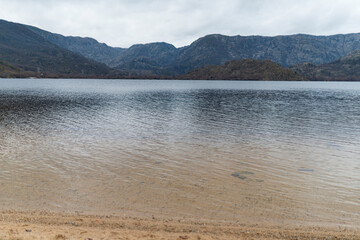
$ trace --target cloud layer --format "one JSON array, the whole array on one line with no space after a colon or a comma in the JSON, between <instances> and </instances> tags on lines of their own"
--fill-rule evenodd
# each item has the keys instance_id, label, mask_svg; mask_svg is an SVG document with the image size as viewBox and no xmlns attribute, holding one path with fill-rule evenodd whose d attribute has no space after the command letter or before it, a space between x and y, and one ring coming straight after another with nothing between
<instances>
[{"instance_id":1,"label":"cloud layer","mask_svg":"<svg viewBox=\"0 0 360 240\"><path fill-rule=\"evenodd\" d=\"M6 20L32 25L49 31L67 35L92 37L111 46L128 47L133 44L163 41L171 43L179 47L189 44L198 38L208 34L217 33L228 35L265 35L269 36L302 33L325 35L341 33L360 32L360 1L350 0L261 0L165 0L65 0L14 0L10 1L0 0L0 18Z\"/></svg>"}]
</instances>

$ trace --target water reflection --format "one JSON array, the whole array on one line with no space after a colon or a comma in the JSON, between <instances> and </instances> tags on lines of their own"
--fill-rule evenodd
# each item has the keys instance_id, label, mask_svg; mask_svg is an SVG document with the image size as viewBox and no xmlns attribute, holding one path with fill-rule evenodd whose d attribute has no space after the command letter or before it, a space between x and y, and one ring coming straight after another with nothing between
<instances>
[{"instance_id":1,"label":"water reflection","mask_svg":"<svg viewBox=\"0 0 360 240\"><path fill-rule=\"evenodd\" d=\"M0 189L3 194L0 198L4 208L67 210L81 210L87 213L109 213L118 215L127 211L165 216L181 216L233 220L263 221L328 222L339 224L352 224L359 222L360 202L359 195L360 145L360 86L351 82L342 86L317 83L282 83L178 81L32 80L0 80Z\"/></svg>"}]
</instances>

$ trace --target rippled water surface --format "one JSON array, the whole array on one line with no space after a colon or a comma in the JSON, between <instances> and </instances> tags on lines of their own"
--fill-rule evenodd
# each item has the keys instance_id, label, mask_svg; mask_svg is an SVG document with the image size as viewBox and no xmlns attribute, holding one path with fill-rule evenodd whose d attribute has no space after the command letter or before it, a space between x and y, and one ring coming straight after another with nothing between
<instances>
[{"instance_id":1,"label":"rippled water surface","mask_svg":"<svg viewBox=\"0 0 360 240\"><path fill-rule=\"evenodd\" d=\"M342 224L360 226L360 83L254 82L208 81L72 80L59 80L1 79L0 84L0 201L2 209L47 210L117 215L130 214L143 216L180 217L249 222L269 222Z\"/></svg>"}]
</instances>

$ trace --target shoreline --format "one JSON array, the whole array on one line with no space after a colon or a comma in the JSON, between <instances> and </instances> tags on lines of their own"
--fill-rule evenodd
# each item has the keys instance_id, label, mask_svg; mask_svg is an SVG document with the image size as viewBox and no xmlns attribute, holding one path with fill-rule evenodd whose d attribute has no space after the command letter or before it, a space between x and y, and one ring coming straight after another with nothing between
<instances>
[{"instance_id":1,"label":"shoreline","mask_svg":"<svg viewBox=\"0 0 360 240\"><path fill-rule=\"evenodd\" d=\"M187 78L165 77L108 77L100 76L84 77L80 76L72 77L61 76L57 77L45 76L47 77L13 77L15 76L4 77L0 76L0 79L21 79L34 80L38 79L57 80L136 80L159 80L170 81L168 80L177 81L220 81L243 82L250 82L248 81L255 82L346 82L353 83L360 82L360 79L354 79L356 80L348 79L343 79L339 78L335 79L317 79L295 80L289 80L283 79L285 80L263 79L193 79Z\"/></svg>"},{"instance_id":2,"label":"shoreline","mask_svg":"<svg viewBox=\"0 0 360 240\"><path fill-rule=\"evenodd\" d=\"M231 223L218 221L170 219L154 218L143 218L128 216L121 217L113 216L88 215L57 213L44 211L2 211L0 215L0 239L15 239L19 240L36 239L83 239L90 240L101 239L165 239L201 239L205 240L210 239L360 239L360 229L340 227L324 227L299 225L297 226L271 225Z\"/></svg>"}]
</instances>

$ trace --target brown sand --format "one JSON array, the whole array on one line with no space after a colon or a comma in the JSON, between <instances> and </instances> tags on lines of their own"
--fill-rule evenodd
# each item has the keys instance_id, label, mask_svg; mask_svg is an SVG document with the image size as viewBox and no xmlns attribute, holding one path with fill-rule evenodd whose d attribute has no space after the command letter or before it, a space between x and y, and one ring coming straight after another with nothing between
<instances>
[{"instance_id":1,"label":"brown sand","mask_svg":"<svg viewBox=\"0 0 360 240\"><path fill-rule=\"evenodd\" d=\"M71 215L57 213L41 212L15 212L7 211L1 213L0 222L0 240L9 240L44 239L48 240L79 239L83 240L108 239L187 239L267 239L360 239L360 229L333 228L309 227L300 226L296 227L247 225L241 224L184 220L158 219L145 219L125 217L99 216Z\"/></svg>"}]
</instances>

